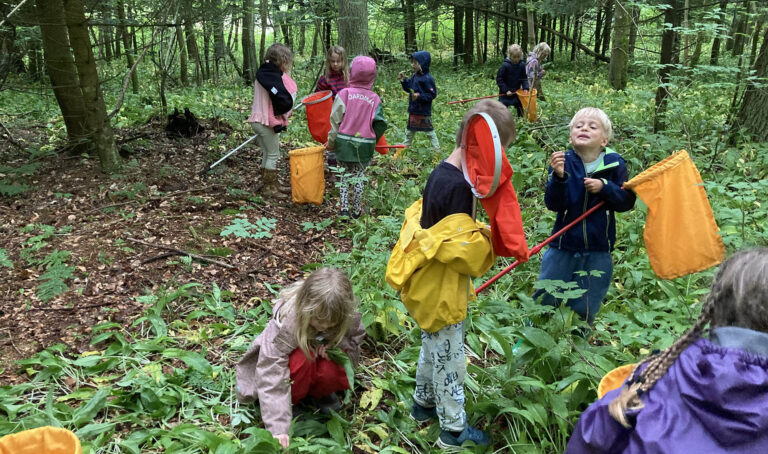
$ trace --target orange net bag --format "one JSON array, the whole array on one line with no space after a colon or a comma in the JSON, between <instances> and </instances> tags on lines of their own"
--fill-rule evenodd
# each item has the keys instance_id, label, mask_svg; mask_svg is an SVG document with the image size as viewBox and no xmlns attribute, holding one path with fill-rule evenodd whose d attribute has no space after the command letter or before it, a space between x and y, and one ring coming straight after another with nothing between
<instances>
[{"instance_id":1,"label":"orange net bag","mask_svg":"<svg viewBox=\"0 0 768 454\"><path fill-rule=\"evenodd\" d=\"M311 135L318 143L325 144L328 139L328 134L330 130L330 116L333 104L332 92L329 89L311 94L301 99L301 101L305 108L308 126Z\"/></svg>"}]
</instances>

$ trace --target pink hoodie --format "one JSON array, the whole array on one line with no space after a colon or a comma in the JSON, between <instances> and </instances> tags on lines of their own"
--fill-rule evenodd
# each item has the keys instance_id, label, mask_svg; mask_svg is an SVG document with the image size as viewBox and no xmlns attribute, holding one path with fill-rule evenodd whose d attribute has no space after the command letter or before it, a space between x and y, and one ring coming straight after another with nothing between
<instances>
[{"instance_id":1,"label":"pink hoodie","mask_svg":"<svg viewBox=\"0 0 768 454\"><path fill-rule=\"evenodd\" d=\"M377 108L381 102L379 96L371 90L376 77L376 63L371 57L359 56L353 60L350 70L350 79L349 86L339 92L338 96L341 97L346 107L344 117L338 132L345 135L373 139L377 138L372 127Z\"/></svg>"}]
</instances>

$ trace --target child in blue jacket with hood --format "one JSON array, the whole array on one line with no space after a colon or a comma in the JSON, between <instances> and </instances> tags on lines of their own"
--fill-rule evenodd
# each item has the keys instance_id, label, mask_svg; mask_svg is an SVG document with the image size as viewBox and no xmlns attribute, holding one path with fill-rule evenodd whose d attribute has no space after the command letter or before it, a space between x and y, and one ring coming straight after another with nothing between
<instances>
[{"instance_id":1,"label":"child in blue jacket with hood","mask_svg":"<svg viewBox=\"0 0 768 454\"><path fill-rule=\"evenodd\" d=\"M405 141L407 148L411 145L415 132L426 132L435 151L439 151L439 142L431 121L431 105L437 94L435 81L430 72L431 54L426 51L419 51L411 54L411 61L414 72L413 76L406 79L402 71L398 76L404 90L409 93L409 100L407 130Z\"/></svg>"},{"instance_id":2,"label":"child in blue jacket with hood","mask_svg":"<svg viewBox=\"0 0 768 454\"><path fill-rule=\"evenodd\" d=\"M615 243L616 229L614 212L624 212L633 208L636 198L635 193L621 187L628 178L628 173L624 159L617 153L606 146L612 135L612 127L610 119L601 109L589 107L576 112L569 125L572 150L553 152L550 158L549 178L546 184L545 203L549 210L557 212L553 233L557 232L588 210L602 201L604 205L578 224L550 243L549 247L542 259L539 280L558 280L566 282L576 282L585 292L578 297L569 299L565 304L591 325L610 286L613 268L611 253ZM542 290L538 290L533 298L542 297L542 303L555 306L561 302Z\"/></svg>"}]
</instances>

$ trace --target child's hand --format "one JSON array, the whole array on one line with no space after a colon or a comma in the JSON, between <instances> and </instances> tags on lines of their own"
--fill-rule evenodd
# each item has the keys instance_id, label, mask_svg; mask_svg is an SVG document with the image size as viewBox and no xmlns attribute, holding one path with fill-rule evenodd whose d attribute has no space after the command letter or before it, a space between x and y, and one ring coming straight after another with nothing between
<instances>
[{"instance_id":1,"label":"child's hand","mask_svg":"<svg viewBox=\"0 0 768 454\"><path fill-rule=\"evenodd\" d=\"M420 98L419 97L419 93L418 92L414 92L413 94L413 98L416 99Z\"/></svg>"},{"instance_id":2,"label":"child's hand","mask_svg":"<svg viewBox=\"0 0 768 454\"><path fill-rule=\"evenodd\" d=\"M400 71L398 74L398 79L402 81L404 79L405 75L403 71Z\"/></svg>"},{"instance_id":3,"label":"child's hand","mask_svg":"<svg viewBox=\"0 0 768 454\"><path fill-rule=\"evenodd\" d=\"M557 152L553 152L550 158L550 165L553 169L555 174L558 178L563 178L564 176L565 153L562 150Z\"/></svg>"},{"instance_id":4,"label":"child's hand","mask_svg":"<svg viewBox=\"0 0 768 454\"><path fill-rule=\"evenodd\" d=\"M512 96L513 92L510 90L509 89L506 93L507 96Z\"/></svg>"},{"instance_id":5,"label":"child's hand","mask_svg":"<svg viewBox=\"0 0 768 454\"><path fill-rule=\"evenodd\" d=\"M278 440L283 448L288 448L288 447L290 443L290 436L287 434L280 434L275 436Z\"/></svg>"},{"instance_id":6,"label":"child's hand","mask_svg":"<svg viewBox=\"0 0 768 454\"><path fill-rule=\"evenodd\" d=\"M584 178L584 184L585 188L589 193L594 194L600 192L604 185L602 181L603 180L591 178Z\"/></svg>"},{"instance_id":7,"label":"child's hand","mask_svg":"<svg viewBox=\"0 0 768 454\"><path fill-rule=\"evenodd\" d=\"M327 353L327 345L320 345L317 349L316 354L321 358L325 359L329 359Z\"/></svg>"}]
</instances>

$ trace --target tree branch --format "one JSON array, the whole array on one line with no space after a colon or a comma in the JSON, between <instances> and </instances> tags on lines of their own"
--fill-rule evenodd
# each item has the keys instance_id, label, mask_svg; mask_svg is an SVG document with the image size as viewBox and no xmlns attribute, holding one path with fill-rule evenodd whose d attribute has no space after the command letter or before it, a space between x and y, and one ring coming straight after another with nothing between
<instances>
[{"instance_id":1,"label":"tree branch","mask_svg":"<svg viewBox=\"0 0 768 454\"><path fill-rule=\"evenodd\" d=\"M175 252L179 254L188 256L201 261L221 266L225 268L232 269L236 269L236 267L220 261L209 259L205 257L182 250L170 247L148 243L137 239L128 237L127 240L147 246L170 251Z\"/></svg>"},{"instance_id":2,"label":"tree branch","mask_svg":"<svg viewBox=\"0 0 768 454\"><path fill-rule=\"evenodd\" d=\"M131 77L133 73L136 69L138 65L146 54L149 48L153 45L155 36L159 29L155 29L151 37L150 42L147 46L145 46L142 52L138 57L129 71L126 75L123 82L122 89L120 96L113 111L108 114L106 118L110 119L116 114L118 113L123 103L129 82Z\"/></svg>"}]
</instances>

